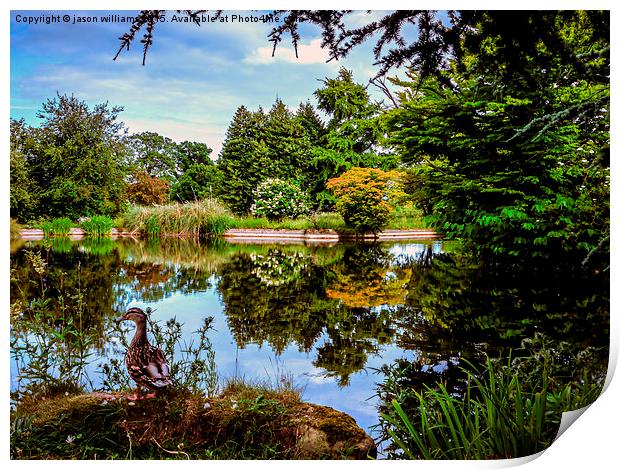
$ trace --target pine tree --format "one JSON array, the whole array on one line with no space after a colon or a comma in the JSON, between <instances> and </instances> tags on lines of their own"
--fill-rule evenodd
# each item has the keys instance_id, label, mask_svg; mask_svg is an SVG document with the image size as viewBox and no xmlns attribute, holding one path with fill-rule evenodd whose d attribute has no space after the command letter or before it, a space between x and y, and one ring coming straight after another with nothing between
<instances>
[{"instance_id":1,"label":"pine tree","mask_svg":"<svg viewBox=\"0 0 620 470\"><path fill-rule=\"evenodd\" d=\"M303 180L304 174L310 162L311 142L301 123L279 98L272 107L267 116L267 123L265 128L264 141L268 148L269 157L271 161L270 176L286 180L292 180L299 184Z\"/></svg>"},{"instance_id":2,"label":"pine tree","mask_svg":"<svg viewBox=\"0 0 620 470\"><path fill-rule=\"evenodd\" d=\"M300 124L309 140L311 145L314 146L321 145L324 141L326 132L325 125L318 115L315 109L309 101L300 103L297 113L295 114L295 118Z\"/></svg>"},{"instance_id":3,"label":"pine tree","mask_svg":"<svg viewBox=\"0 0 620 470\"><path fill-rule=\"evenodd\" d=\"M271 161L268 156L268 149L263 138L264 129L266 125L266 117L262 109L251 113L244 105L237 109L229 127L217 164L221 172L222 179L220 196L236 214L244 214L248 212L252 203L252 193L256 186L269 175Z\"/></svg>"}]
</instances>

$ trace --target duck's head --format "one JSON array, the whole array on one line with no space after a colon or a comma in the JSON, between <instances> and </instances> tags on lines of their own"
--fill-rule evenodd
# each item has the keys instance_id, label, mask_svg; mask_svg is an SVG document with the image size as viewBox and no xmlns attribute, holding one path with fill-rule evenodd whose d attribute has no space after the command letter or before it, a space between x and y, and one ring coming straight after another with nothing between
<instances>
[{"instance_id":1,"label":"duck's head","mask_svg":"<svg viewBox=\"0 0 620 470\"><path fill-rule=\"evenodd\" d=\"M142 309L135 307L131 307L133 308L128 309L124 315L117 319L117 323L123 321L128 320L133 321L137 324L142 324L146 323L147 315ZM146 309L149 310L151 309Z\"/></svg>"}]
</instances>

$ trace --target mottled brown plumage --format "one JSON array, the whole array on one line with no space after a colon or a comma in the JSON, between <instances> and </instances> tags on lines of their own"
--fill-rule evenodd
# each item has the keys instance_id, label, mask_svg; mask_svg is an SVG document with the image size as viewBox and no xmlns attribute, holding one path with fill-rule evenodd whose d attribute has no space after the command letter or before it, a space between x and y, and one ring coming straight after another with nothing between
<instances>
[{"instance_id":1,"label":"mottled brown plumage","mask_svg":"<svg viewBox=\"0 0 620 470\"><path fill-rule=\"evenodd\" d=\"M146 314L140 308L130 308L125 315L121 317L118 321L129 320L134 321L136 325L136 331L125 356L125 362L130 376L137 383L137 389L136 396L130 398L135 399L140 399L141 387L145 387L156 392L160 391L172 384L169 368L165 357L161 349L154 347L149 343L146 332ZM148 398L155 395L147 395Z\"/></svg>"}]
</instances>

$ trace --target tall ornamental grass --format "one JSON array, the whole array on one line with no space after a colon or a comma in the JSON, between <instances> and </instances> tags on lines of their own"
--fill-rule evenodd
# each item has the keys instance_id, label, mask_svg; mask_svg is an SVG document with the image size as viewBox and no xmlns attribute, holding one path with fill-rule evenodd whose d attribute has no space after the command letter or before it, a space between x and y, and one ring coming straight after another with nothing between
<instances>
[{"instance_id":1,"label":"tall ornamental grass","mask_svg":"<svg viewBox=\"0 0 620 470\"><path fill-rule=\"evenodd\" d=\"M96 237L101 237L109 235L113 226L113 221L110 217L103 215L93 216L85 220L80 224L85 233L91 236Z\"/></svg>"},{"instance_id":2,"label":"tall ornamental grass","mask_svg":"<svg viewBox=\"0 0 620 470\"><path fill-rule=\"evenodd\" d=\"M11 240L20 238L21 237L21 233L22 227L15 219L11 218L10 221L10 238Z\"/></svg>"},{"instance_id":3,"label":"tall ornamental grass","mask_svg":"<svg viewBox=\"0 0 620 470\"><path fill-rule=\"evenodd\" d=\"M221 236L225 231L234 226L234 219L230 211L215 199L207 199L199 201L181 204L174 204L159 206L133 206L126 212L121 221L123 227L131 231L137 231L150 238L158 238L164 236L175 236L197 238L212 236Z\"/></svg>"}]
</instances>

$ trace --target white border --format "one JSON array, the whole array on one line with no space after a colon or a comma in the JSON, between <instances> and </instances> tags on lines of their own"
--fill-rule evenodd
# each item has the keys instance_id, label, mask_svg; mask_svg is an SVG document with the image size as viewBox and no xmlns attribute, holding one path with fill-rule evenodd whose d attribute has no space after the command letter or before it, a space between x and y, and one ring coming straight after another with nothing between
<instances>
[{"instance_id":1,"label":"white border","mask_svg":"<svg viewBox=\"0 0 620 470\"><path fill-rule=\"evenodd\" d=\"M470 469L511 467L527 463L527 469L568 468L609 468L617 465L619 448L617 428L620 424L620 387L617 379L608 382L606 391L551 447L537 457L506 461L394 462L328 462L327 465L372 467L389 465L389 467ZM492 1L401 1L385 0L379 3L366 0L354 1L325 1L301 2L276 0L251 2L235 0L214 3L193 0L182 2L185 9L217 8L218 4L227 9L313 8L318 9L342 8L359 9L390 9L405 8L430 9L611 9L612 43L612 65L619 63L616 48L617 13L614 2L599 0L584 1L570 0L537 1L525 0L517 3ZM0 106L4 113L4 124L1 134L1 152L4 169L0 186L3 200L1 218L5 224L9 220L8 199L9 176L8 165L10 101L9 84L9 58L10 54L9 13L10 9L74 10L93 9L119 10L169 7L174 2L157 0L148 2L125 1L89 2L87 6L83 1L9 1L3 3L5 11L1 24L0 60L3 82L3 92L0 98ZM1 282L3 323L1 344L5 345L2 388L4 398L9 396L9 356L7 352L9 341L9 275L8 271L9 239L6 227L3 242L5 251ZM7 400L1 410L6 435L2 442L3 454L10 466L33 466L84 465L84 462L26 462L9 460L9 413ZM619 333L616 295L612 289L612 301L610 373L617 367ZM612 74L612 149L616 148L617 141L615 127L618 105L616 97L618 74ZM237 461L221 462L174 462L175 466L182 465L202 466L207 465L222 468L233 468L245 464ZM252 462L252 466L288 467L292 466L309 467L324 463L277 461L268 463ZM89 462L88 465L123 466L168 465L172 462ZM618 199L612 186L612 245L616 245L616 229ZM617 164L612 164L612 182L618 177ZM619 285L612 267L612 286ZM617 257L612 254L612 266Z\"/></svg>"}]
</instances>

